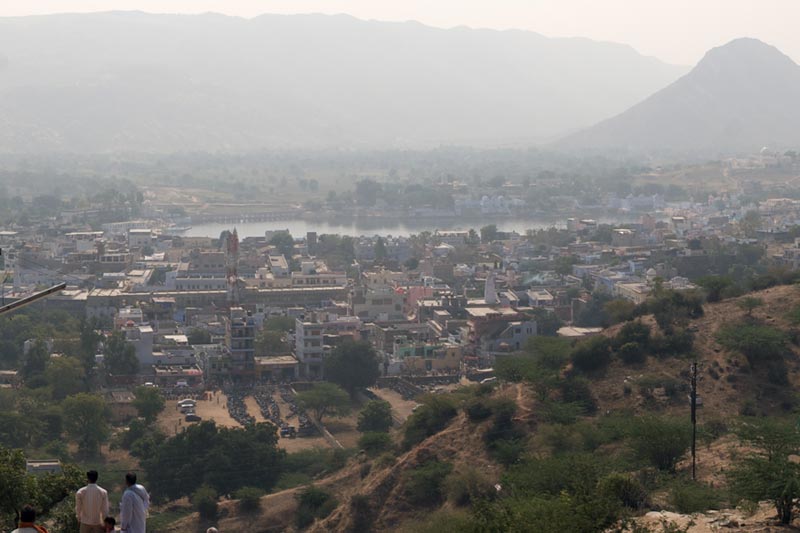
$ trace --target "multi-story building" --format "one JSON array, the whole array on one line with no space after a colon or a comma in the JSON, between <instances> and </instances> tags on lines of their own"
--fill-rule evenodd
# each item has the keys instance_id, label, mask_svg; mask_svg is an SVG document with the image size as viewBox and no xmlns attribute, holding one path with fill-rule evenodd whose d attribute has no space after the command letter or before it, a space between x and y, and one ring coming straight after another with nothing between
<instances>
[{"instance_id":1,"label":"multi-story building","mask_svg":"<svg viewBox=\"0 0 800 533\"><path fill-rule=\"evenodd\" d=\"M254 365L256 324L254 318L250 313L239 307L235 307L230 309L230 314L226 321L226 346L230 355L230 364L231 376L235 378L252 378L256 370Z\"/></svg>"},{"instance_id":2,"label":"multi-story building","mask_svg":"<svg viewBox=\"0 0 800 533\"><path fill-rule=\"evenodd\" d=\"M324 353L323 334L323 325L315 321L306 321L297 317L295 328L295 355L299 363L299 373L301 377L311 379L317 379L322 377L323 373L323 357Z\"/></svg>"}]
</instances>

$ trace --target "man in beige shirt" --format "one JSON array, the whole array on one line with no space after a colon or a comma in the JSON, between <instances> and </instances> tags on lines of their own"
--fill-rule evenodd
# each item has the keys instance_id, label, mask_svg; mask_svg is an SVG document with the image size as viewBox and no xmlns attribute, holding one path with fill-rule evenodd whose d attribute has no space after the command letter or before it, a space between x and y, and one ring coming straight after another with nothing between
<instances>
[{"instance_id":1,"label":"man in beige shirt","mask_svg":"<svg viewBox=\"0 0 800 533\"><path fill-rule=\"evenodd\" d=\"M76 514L80 527L80 533L104 533L105 529L104 524L104 519L109 513L109 508L107 492L106 490L97 485L98 475L97 471L93 470L87 472L87 478L88 484L84 487L78 490L76 494Z\"/></svg>"}]
</instances>

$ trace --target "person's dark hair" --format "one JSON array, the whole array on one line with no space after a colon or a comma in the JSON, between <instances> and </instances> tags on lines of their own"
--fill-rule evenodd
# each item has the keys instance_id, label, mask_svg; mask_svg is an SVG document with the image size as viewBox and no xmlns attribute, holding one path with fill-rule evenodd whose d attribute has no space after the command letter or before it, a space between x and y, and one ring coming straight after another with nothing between
<instances>
[{"instance_id":1,"label":"person's dark hair","mask_svg":"<svg viewBox=\"0 0 800 533\"><path fill-rule=\"evenodd\" d=\"M132 472L128 472L125 477L126 483L129 485L135 485L137 481L137 477L136 473Z\"/></svg>"},{"instance_id":2,"label":"person's dark hair","mask_svg":"<svg viewBox=\"0 0 800 533\"><path fill-rule=\"evenodd\" d=\"M105 517L104 522L106 524L112 526L112 527L116 525L116 521L114 517L113 517L107 516L109 517Z\"/></svg>"},{"instance_id":3,"label":"person's dark hair","mask_svg":"<svg viewBox=\"0 0 800 533\"><path fill-rule=\"evenodd\" d=\"M36 513L34 507L27 505L22 508L20 515L20 522L27 522L31 523L36 521Z\"/></svg>"},{"instance_id":4,"label":"person's dark hair","mask_svg":"<svg viewBox=\"0 0 800 533\"><path fill-rule=\"evenodd\" d=\"M98 472L95 470L91 470L87 472L87 478L90 483L96 483L98 479Z\"/></svg>"}]
</instances>

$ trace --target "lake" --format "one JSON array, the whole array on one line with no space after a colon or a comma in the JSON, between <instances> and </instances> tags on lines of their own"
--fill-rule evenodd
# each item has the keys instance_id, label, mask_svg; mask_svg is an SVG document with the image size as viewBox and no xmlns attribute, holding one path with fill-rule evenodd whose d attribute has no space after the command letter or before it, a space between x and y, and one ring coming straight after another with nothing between
<instances>
[{"instance_id":1,"label":"lake","mask_svg":"<svg viewBox=\"0 0 800 533\"><path fill-rule=\"evenodd\" d=\"M230 230L235 225L240 238L264 236L266 230L288 230L295 237L305 236L307 232L315 231L318 235L325 234L336 234L352 236L371 236L378 235L407 236L425 231L446 230L467 230L471 228L479 231L481 227L494 223L500 231L516 231L523 235L529 229L556 227L562 228L566 227L566 217L562 218L499 219L490 217L483 218L403 219L363 218L334 221L291 220L274 222L251 222L235 224L209 223L195 225L183 235L191 237L208 237L217 238L223 230ZM623 216L613 218L595 217L600 223L617 223L638 221L639 217Z\"/></svg>"}]
</instances>

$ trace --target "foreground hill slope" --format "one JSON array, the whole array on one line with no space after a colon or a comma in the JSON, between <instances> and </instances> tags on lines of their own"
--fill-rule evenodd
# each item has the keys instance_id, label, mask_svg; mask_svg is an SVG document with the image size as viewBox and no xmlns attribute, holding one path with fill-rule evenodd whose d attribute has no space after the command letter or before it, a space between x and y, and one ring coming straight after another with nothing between
<instances>
[{"instance_id":1,"label":"foreground hill slope","mask_svg":"<svg viewBox=\"0 0 800 533\"><path fill-rule=\"evenodd\" d=\"M800 103L795 96L800 93L800 67L776 48L754 39L737 39L723 46L710 50L691 72L623 113L559 141L561 147L600 150L624 150L649 153L684 152L699 154L722 154L740 151L752 153L764 146L779 148L796 147L800 142Z\"/></svg>"},{"instance_id":2,"label":"foreground hill slope","mask_svg":"<svg viewBox=\"0 0 800 533\"><path fill-rule=\"evenodd\" d=\"M100 13L0 19L0 152L62 151L103 152L116 150L165 152L184 150L236 151L291 147L429 147L443 142L488 145L549 140L618 113L679 77L686 70L641 55L628 46L577 39L551 39L531 32L476 30L462 27L444 30L413 23L364 21L345 16L301 15L264 15L249 20L218 15L161 15L127 12Z\"/></svg>"}]
</instances>

